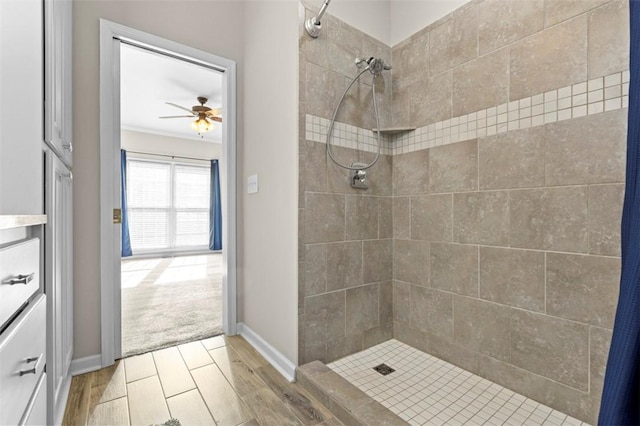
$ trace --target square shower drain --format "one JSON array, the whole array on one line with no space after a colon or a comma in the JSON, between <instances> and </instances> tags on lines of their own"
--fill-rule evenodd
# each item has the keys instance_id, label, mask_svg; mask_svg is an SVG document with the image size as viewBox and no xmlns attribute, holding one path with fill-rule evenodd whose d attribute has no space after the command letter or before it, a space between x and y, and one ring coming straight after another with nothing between
<instances>
[{"instance_id":1,"label":"square shower drain","mask_svg":"<svg viewBox=\"0 0 640 426\"><path fill-rule=\"evenodd\" d=\"M383 363L375 367L373 367L374 370L383 375L387 375L395 371L394 369Z\"/></svg>"}]
</instances>

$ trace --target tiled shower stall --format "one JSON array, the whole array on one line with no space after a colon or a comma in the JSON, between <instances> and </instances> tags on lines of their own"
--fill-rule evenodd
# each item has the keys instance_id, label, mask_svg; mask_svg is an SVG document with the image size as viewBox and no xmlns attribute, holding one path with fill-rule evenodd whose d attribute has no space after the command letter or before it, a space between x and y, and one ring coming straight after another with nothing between
<instances>
[{"instance_id":1,"label":"tiled shower stall","mask_svg":"<svg viewBox=\"0 0 640 426\"><path fill-rule=\"evenodd\" d=\"M621 0L474 0L391 48L330 15L324 18L322 36L313 40L300 31L299 363L319 360L328 363L393 338L580 419L595 424L618 291L620 265L619 232L624 183L628 73L628 2ZM380 56L394 68L382 74L376 86L383 128L416 128L402 133L384 135L381 159L370 169L370 189L351 189L347 172L327 159L325 141L328 124L339 97L356 73L355 57ZM374 117L371 108L371 76L367 73L349 93L333 133L334 152L343 162L370 161L375 153Z\"/></svg>"}]
</instances>

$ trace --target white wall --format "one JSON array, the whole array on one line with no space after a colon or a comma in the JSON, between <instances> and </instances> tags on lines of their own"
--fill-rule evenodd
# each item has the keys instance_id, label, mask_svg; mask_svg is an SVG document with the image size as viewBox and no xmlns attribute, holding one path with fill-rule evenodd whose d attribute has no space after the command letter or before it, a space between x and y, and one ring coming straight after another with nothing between
<instances>
[{"instance_id":1,"label":"white wall","mask_svg":"<svg viewBox=\"0 0 640 426\"><path fill-rule=\"evenodd\" d=\"M448 14L470 0L332 0L327 10L327 12L388 45L393 46L423 28ZM313 10L319 10L324 0L301 0L305 5Z\"/></svg>"},{"instance_id":2,"label":"white wall","mask_svg":"<svg viewBox=\"0 0 640 426\"><path fill-rule=\"evenodd\" d=\"M245 12L245 26L250 30L245 33L244 117L247 124L245 128L243 163L243 175L238 183L244 210L244 228L241 243L244 248L242 312L244 322L291 361L297 363L297 241L298 171L298 1L286 1L248 3ZM248 195L246 191L247 175L259 175L259 193Z\"/></svg>"},{"instance_id":3,"label":"white wall","mask_svg":"<svg viewBox=\"0 0 640 426\"><path fill-rule=\"evenodd\" d=\"M243 123L242 111L243 65L243 2L229 1L202 2L111 0L75 0L73 15L73 54L74 96L73 100L74 170L74 321L74 359L100 353L99 204L99 19L103 18L231 59L238 62L238 122ZM242 144L242 127L237 130Z\"/></svg>"},{"instance_id":4,"label":"white wall","mask_svg":"<svg viewBox=\"0 0 640 426\"><path fill-rule=\"evenodd\" d=\"M222 145L217 143L180 138L153 134L129 130L121 130L121 145L123 149L134 151L171 156L171 155L204 159L220 159L222 154Z\"/></svg>"}]
</instances>

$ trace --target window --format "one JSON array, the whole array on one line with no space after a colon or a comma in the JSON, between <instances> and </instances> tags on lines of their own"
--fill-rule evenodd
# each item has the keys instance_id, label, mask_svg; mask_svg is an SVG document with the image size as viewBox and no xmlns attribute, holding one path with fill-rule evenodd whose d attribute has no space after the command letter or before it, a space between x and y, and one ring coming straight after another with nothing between
<instances>
[{"instance_id":1,"label":"window","mask_svg":"<svg viewBox=\"0 0 640 426\"><path fill-rule=\"evenodd\" d=\"M153 251L164 251L186 249L204 249L208 247L209 229L210 167L195 165L134 159L128 159L127 187L129 222L132 250L137 253Z\"/></svg>"}]
</instances>

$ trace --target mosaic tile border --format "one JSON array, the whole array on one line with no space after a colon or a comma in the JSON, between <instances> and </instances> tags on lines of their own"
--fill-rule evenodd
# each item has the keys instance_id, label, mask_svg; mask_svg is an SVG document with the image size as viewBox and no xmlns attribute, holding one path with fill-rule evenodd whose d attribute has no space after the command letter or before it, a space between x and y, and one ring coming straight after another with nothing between
<instances>
[{"instance_id":1,"label":"mosaic tile border","mask_svg":"<svg viewBox=\"0 0 640 426\"><path fill-rule=\"evenodd\" d=\"M436 122L409 132L393 135L382 135L382 153L389 155L396 155L481 137L489 136L515 130L524 129L628 107L629 71L627 70L556 89L442 121ZM373 152L378 149L374 131L342 123L335 123L332 143L339 146ZM326 143L326 134L330 120L306 114L306 139L312 141Z\"/></svg>"}]
</instances>

